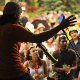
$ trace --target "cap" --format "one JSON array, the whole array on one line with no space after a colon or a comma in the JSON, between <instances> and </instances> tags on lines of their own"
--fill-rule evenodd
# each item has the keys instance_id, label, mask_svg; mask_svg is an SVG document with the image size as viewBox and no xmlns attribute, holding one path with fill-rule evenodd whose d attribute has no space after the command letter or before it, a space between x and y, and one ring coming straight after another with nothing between
<instances>
[{"instance_id":1,"label":"cap","mask_svg":"<svg viewBox=\"0 0 80 80\"><path fill-rule=\"evenodd\" d=\"M8 2L5 6L3 12L3 16L5 14L9 15L12 14L21 13L22 11L22 10L19 4L14 2Z\"/></svg>"},{"instance_id":2,"label":"cap","mask_svg":"<svg viewBox=\"0 0 80 80\"><path fill-rule=\"evenodd\" d=\"M37 29L41 28L41 27L45 28L45 26L41 23L39 23Z\"/></svg>"},{"instance_id":3,"label":"cap","mask_svg":"<svg viewBox=\"0 0 80 80\"><path fill-rule=\"evenodd\" d=\"M69 36L72 31L76 31L78 34L78 32L75 27L70 27L69 30Z\"/></svg>"}]
</instances>

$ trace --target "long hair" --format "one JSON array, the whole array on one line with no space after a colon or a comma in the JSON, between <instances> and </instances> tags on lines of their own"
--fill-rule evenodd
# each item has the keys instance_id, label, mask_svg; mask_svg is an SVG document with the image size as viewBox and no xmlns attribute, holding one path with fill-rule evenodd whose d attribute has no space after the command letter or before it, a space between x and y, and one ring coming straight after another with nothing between
<instances>
[{"instance_id":1,"label":"long hair","mask_svg":"<svg viewBox=\"0 0 80 80\"><path fill-rule=\"evenodd\" d=\"M9 23L16 24L18 22L19 18L18 19L19 14L16 14L16 17L14 14L8 15L4 14L6 15L2 15L0 18L0 25L5 25L3 24Z\"/></svg>"},{"instance_id":2,"label":"long hair","mask_svg":"<svg viewBox=\"0 0 80 80\"><path fill-rule=\"evenodd\" d=\"M35 46L32 46L28 49L26 57L26 60L32 60L32 57L30 55L29 57L30 51L32 48L35 48ZM42 65L42 62L39 56L38 59L39 65Z\"/></svg>"}]
</instances>

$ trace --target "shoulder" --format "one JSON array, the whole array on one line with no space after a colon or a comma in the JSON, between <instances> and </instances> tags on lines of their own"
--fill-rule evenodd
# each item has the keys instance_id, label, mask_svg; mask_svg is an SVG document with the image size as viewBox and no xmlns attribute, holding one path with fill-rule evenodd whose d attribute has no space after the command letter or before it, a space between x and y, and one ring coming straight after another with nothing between
<instances>
[{"instance_id":1,"label":"shoulder","mask_svg":"<svg viewBox=\"0 0 80 80\"><path fill-rule=\"evenodd\" d=\"M52 56L57 56L59 54L59 50L57 50L53 52Z\"/></svg>"},{"instance_id":2,"label":"shoulder","mask_svg":"<svg viewBox=\"0 0 80 80\"><path fill-rule=\"evenodd\" d=\"M24 64L24 66L28 66L29 65L29 61L25 61Z\"/></svg>"},{"instance_id":3,"label":"shoulder","mask_svg":"<svg viewBox=\"0 0 80 80\"><path fill-rule=\"evenodd\" d=\"M46 65L46 61L44 60L40 60L42 61L42 65L46 66L44 65Z\"/></svg>"},{"instance_id":4,"label":"shoulder","mask_svg":"<svg viewBox=\"0 0 80 80\"><path fill-rule=\"evenodd\" d=\"M8 23L4 25L6 28L10 30L10 29L13 30L11 29L23 28L22 26L17 24L12 24Z\"/></svg>"},{"instance_id":5,"label":"shoulder","mask_svg":"<svg viewBox=\"0 0 80 80\"><path fill-rule=\"evenodd\" d=\"M73 55L77 55L76 54L75 50L71 49L68 49L68 52Z\"/></svg>"},{"instance_id":6,"label":"shoulder","mask_svg":"<svg viewBox=\"0 0 80 80\"><path fill-rule=\"evenodd\" d=\"M71 49L68 49L69 52L75 53L75 50Z\"/></svg>"}]
</instances>

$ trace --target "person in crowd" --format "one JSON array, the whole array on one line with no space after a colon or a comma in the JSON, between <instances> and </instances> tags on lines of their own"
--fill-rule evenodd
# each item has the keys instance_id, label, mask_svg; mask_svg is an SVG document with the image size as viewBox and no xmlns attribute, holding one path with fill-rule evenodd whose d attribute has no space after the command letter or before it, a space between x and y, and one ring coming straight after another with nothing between
<instances>
[{"instance_id":1,"label":"person in crowd","mask_svg":"<svg viewBox=\"0 0 80 80\"><path fill-rule=\"evenodd\" d=\"M28 22L28 18L26 16L27 13L25 12L24 11L22 16L21 14L22 18L20 20L20 24L21 22L24 28L27 22Z\"/></svg>"},{"instance_id":2,"label":"person in crowd","mask_svg":"<svg viewBox=\"0 0 80 80\"><path fill-rule=\"evenodd\" d=\"M53 15L52 18L49 20L51 24L52 29L53 27L54 26L56 22L56 19Z\"/></svg>"},{"instance_id":3,"label":"person in crowd","mask_svg":"<svg viewBox=\"0 0 80 80\"><path fill-rule=\"evenodd\" d=\"M72 70L75 70L77 68L76 61L76 55L74 50L70 49L68 49L67 44L67 39L65 35L61 35L58 40L59 44L59 49L53 52L53 56L57 59L58 59L58 62L56 64L52 65L53 71L56 71L57 73L57 80L73 80L73 77Z\"/></svg>"},{"instance_id":4,"label":"person in crowd","mask_svg":"<svg viewBox=\"0 0 80 80\"><path fill-rule=\"evenodd\" d=\"M30 73L33 77L34 78L37 80L43 80L47 75L47 70L46 61L45 60L41 60L41 57L40 59L39 54L37 48L36 49L33 45L32 48L31 46L27 52L28 56L27 54L26 60L28 61L25 61L24 65L28 68L30 69Z\"/></svg>"},{"instance_id":5,"label":"person in crowd","mask_svg":"<svg viewBox=\"0 0 80 80\"><path fill-rule=\"evenodd\" d=\"M44 20L45 16L44 18L44 14L41 15L41 20Z\"/></svg>"},{"instance_id":6,"label":"person in crowd","mask_svg":"<svg viewBox=\"0 0 80 80\"><path fill-rule=\"evenodd\" d=\"M48 15L49 21L52 17L53 15L54 17L53 13L52 9Z\"/></svg>"},{"instance_id":7,"label":"person in crowd","mask_svg":"<svg viewBox=\"0 0 80 80\"><path fill-rule=\"evenodd\" d=\"M20 53L21 58L21 62L24 63L24 61L27 55L27 52L29 48L31 45L31 43L29 42L23 42L22 45L23 49Z\"/></svg>"},{"instance_id":8,"label":"person in crowd","mask_svg":"<svg viewBox=\"0 0 80 80\"><path fill-rule=\"evenodd\" d=\"M77 51L80 57L80 39L78 35L77 37L78 33L78 32L75 27L70 27L69 30L69 34L71 37L72 38L68 44L68 48L72 49ZM74 71L74 80L79 80L80 80L80 60L78 56L77 58L77 70ZM73 47L74 45L74 49ZM79 79L78 78L79 75ZM70 44L70 42L71 42L71 43ZM73 46L72 47L72 45L73 45Z\"/></svg>"},{"instance_id":9,"label":"person in crowd","mask_svg":"<svg viewBox=\"0 0 80 80\"><path fill-rule=\"evenodd\" d=\"M25 42L40 43L47 40L55 34L60 30L65 28L69 26L75 25L75 23L74 25L75 21L72 21L76 18L73 16L71 16L64 20L63 21L62 23L55 28L45 32L38 34L34 34L29 31L23 27L23 26L19 24L20 17L22 10L19 4L14 2L8 2L5 6L3 10L3 14L0 18L0 46L1 44L0 51L0 65L1 63L0 68L0 80L4 79L5 80L27 80L25 79L30 80L34 80L28 72L28 70L21 62L21 60L19 52L19 47L18 42Z\"/></svg>"},{"instance_id":10,"label":"person in crowd","mask_svg":"<svg viewBox=\"0 0 80 80\"><path fill-rule=\"evenodd\" d=\"M38 20L39 20L38 14L34 14L36 15L34 16L33 21Z\"/></svg>"},{"instance_id":11,"label":"person in crowd","mask_svg":"<svg viewBox=\"0 0 80 80\"><path fill-rule=\"evenodd\" d=\"M59 24L62 22L63 18L64 12L62 11L60 16L58 18Z\"/></svg>"},{"instance_id":12,"label":"person in crowd","mask_svg":"<svg viewBox=\"0 0 80 80\"><path fill-rule=\"evenodd\" d=\"M44 42L43 43L43 44L49 53L50 54L52 55L52 52L56 51L55 50L54 44L53 44L55 40L54 36L52 37L46 41ZM51 71L52 71L51 61L52 60L49 60L48 56L47 56L44 54L43 58L46 62L49 69L49 66ZM52 72L49 74L49 77L53 78L52 77L54 76L52 74L54 73Z\"/></svg>"},{"instance_id":13,"label":"person in crowd","mask_svg":"<svg viewBox=\"0 0 80 80\"><path fill-rule=\"evenodd\" d=\"M39 23L37 28L41 34L44 30L45 28L45 27L42 23Z\"/></svg>"},{"instance_id":14,"label":"person in crowd","mask_svg":"<svg viewBox=\"0 0 80 80\"><path fill-rule=\"evenodd\" d=\"M55 37L54 36L52 37L46 41L44 43L43 41L43 45L48 49L48 52L51 52L53 50L54 51L55 50L54 47Z\"/></svg>"},{"instance_id":15,"label":"person in crowd","mask_svg":"<svg viewBox=\"0 0 80 80\"><path fill-rule=\"evenodd\" d=\"M27 22L25 26L26 29L29 29L33 34L34 32L34 26L31 22Z\"/></svg>"},{"instance_id":16,"label":"person in crowd","mask_svg":"<svg viewBox=\"0 0 80 80\"><path fill-rule=\"evenodd\" d=\"M49 19L47 13L47 12L42 13L44 14L44 20L48 20Z\"/></svg>"}]
</instances>

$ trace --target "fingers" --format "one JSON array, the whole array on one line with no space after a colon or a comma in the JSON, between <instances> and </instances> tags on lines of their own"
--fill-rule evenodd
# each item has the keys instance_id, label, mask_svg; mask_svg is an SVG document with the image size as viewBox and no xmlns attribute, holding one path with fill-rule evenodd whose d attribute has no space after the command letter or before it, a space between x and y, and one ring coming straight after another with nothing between
<instances>
[{"instance_id":1,"label":"fingers","mask_svg":"<svg viewBox=\"0 0 80 80\"><path fill-rule=\"evenodd\" d=\"M73 18L68 21L71 21L75 19L77 18L75 17L73 17Z\"/></svg>"},{"instance_id":2,"label":"fingers","mask_svg":"<svg viewBox=\"0 0 80 80\"><path fill-rule=\"evenodd\" d=\"M75 24L72 24L78 21L71 21L73 22L68 22L70 23L69 26L75 26Z\"/></svg>"},{"instance_id":3,"label":"fingers","mask_svg":"<svg viewBox=\"0 0 80 80\"><path fill-rule=\"evenodd\" d=\"M78 21L73 21L69 23L74 23Z\"/></svg>"},{"instance_id":4,"label":"fingers","mask_svg":"<svg viewBox=\"0 0 80 80\"><path fill-rule=\"evenodd\" d=\"M75 26L75 24L71 24L68 26Z\"/></svg>"},{"instance_id":5,"label":"fingers","mask_svg":"<svg viewBox=\"0 0 80 80\"><path fill-rule=\"evenodd\" d=\"M77 18L72 15L71 16L66 19L68 19L70 23L74 23L78 21L72 21L76 19Z\"/></svg>"},{"instance_id":6,"label":"fingers","mask_svg":"<svg viewBox=\"0 0 80 80\"><path fill-rule=\"evenodd\" d=\"M73 17L75 15L72 15L67 18L68 19L69 19Z\"/></svg>"},{"instance_id":7,"label":"fingers","mask_svg":"<svg viewBox=\"0 0 80 80\"><path fill-rule=\"evenodd\" d=\"M65 20L65 16L63 14L63 20Z\"/></svg>"}]
</instances>

